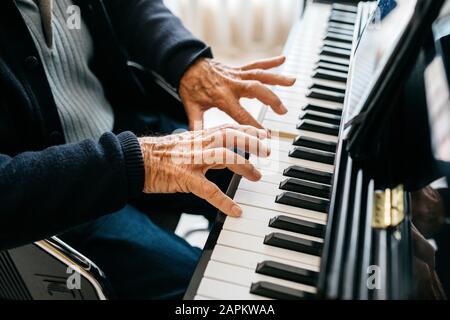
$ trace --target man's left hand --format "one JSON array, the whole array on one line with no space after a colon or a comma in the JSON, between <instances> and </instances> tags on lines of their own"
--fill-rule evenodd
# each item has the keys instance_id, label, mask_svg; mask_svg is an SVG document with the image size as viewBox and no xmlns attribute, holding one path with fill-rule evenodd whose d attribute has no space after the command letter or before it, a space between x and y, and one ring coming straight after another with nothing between
<instances>
[{"instance_id":1,"label":"man's left hand","mask_svg":"<svg viewBox=\"0 0 450 320\"><path fill-rule=\"evenodd\" d=\"M225 112L240 124L249 125L259 128L263 128L239 103L241 98L255 98L268 105L278 114L284 114L288 111L278 96L265 85L271 85L292 86L295 82L295 78L285 76L267 72L266 70L280 66L286 61L284 56L270 59L258 61L242 67L235 68L226 66L214 60L202 58L192 65L181 79L179 91L189 119L190 130L200 130L203 126L203 115L206 110L216 107Z\"/></svg>"}]
</instances>

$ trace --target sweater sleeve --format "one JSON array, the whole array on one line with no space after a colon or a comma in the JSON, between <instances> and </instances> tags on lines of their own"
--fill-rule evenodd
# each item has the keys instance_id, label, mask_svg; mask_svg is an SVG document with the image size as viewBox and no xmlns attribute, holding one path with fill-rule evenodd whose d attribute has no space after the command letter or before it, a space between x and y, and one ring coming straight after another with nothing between
<instances>
[{"instance_id":1,"label":"sweater sleeve","mask_svg":"<svg viewBox=\"0 0 450 320\"><path fill-rule=\"evenodd\" d=\"M180 20L164 5L162 0L112 0L104 2L112 19L112 23L121 42L136 61L149 69L154 71L160 75L177 90L181 79L187 69L200 57L212 57L211 49L195 37L185 28Z\"/></svg>"},{"instance_id":2,"label":"sweater sleeve","mask_svg":"<svg viewBox=\"0 0 450 320\"><path fill-rule=\"evenodd\" d=\"M46 238L120 209L132 198L138 196L142 193L144 181L144 168L142 156L137 138L129 131L117 136L111 133L104 134L98 142L87 140L80 143L52 147L39 152L26 152L13 157L0 154L0 201L1 205L0 216L0 250L11 248Z\"/></svg>"}]
</instances>

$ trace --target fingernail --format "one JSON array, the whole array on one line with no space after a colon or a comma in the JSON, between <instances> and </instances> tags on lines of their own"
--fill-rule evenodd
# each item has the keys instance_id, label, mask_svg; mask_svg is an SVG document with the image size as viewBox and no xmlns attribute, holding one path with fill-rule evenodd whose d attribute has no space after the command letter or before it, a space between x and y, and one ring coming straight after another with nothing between
<instances>
[{"instance_id":1,"label":"fingernail","mask_svg":"<svg viewBox=\"0 0 450 320\"><path fill-rule=\"evenodd\" d=\"M235 205L234 205L232 209L232 212L234 216L239 217L242 215L242 210L239 206Z\"/></svg>"},{"instance_id":2,"label":"fingernail","mask_svg":"<svg viewBox=\"0 0 450 320\"><path fill-rule=\"evenodd\" d=\"M262 174L256 169L254 169L253 171L254 176L257 180L258 181L262 178Z\"/></svg>"},{"instance_id":3,"label":"fingernail","mask_svg":"<svg viewBox=\"0 0 450 320\"><path fill-rule=\"evenodd\" d=\"M266 156L269 157L270 157L272 151L270 146L267 147L267 152Z\"/></svg>"},{"instance_id":4,"label":"fingernail","mask_svg":"<svg viewBox=\"0 0 450 320\"><path fill-rule=\"evenodd\" d=\"M259 139L263 140L267 138L268 136L267 131L264 129L259 129L258 136Z\"/></svg>"},{"instance_id":5,"label":"fingernail","mask_svg":"<svg viewBox=\"0 0 450 320\"><path fill-rule=\"evenodd\" d=\"M280 109L282 113L282 114L286 114L288 111L288 109L282 104L280 107Z\"/></svg>"}]
</instances>

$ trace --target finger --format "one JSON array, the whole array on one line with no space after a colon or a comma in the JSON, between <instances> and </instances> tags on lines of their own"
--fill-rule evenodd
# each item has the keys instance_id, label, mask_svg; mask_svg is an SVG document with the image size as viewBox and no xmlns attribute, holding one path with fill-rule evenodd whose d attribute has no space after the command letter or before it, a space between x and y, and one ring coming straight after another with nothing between
<instances>
[{"instance_id":1,"label":"finger","mask_svg":"<svg viewBox=\"0 0 450 320\"><path fill-rule=\"evenodd\" d=\"M256 119L254 119L252 115L246 110L241 106L237 99L233 98L232 98L227 101L226 105L222 106L222 110L226 112L233 119L240 124L253 126L254 127L259 129L263 129L263 128Z\"/></svg>"},{"instance_id":2,"label":"finger","mask_svg":"<svg viewBox=\"0 0 450 320\"><path fill-rule=\"evenodd\" d=\"M286 76L278 74L270 73L260 69L257 70L245 71L238 73L239 77L244 80L256 80L262 83L269 85L291 86L295 84L296 78Z\"/></svg>"},{"instance_id":3,"label":"finger","mask_svg":"<svg viewBox=\"0 0 450 320\"><path fill-rule=\"evenodd\" d=\"M263 140L269 137L269 131L265 129L259 129L249 125L230 124L226 124L224 125L223 125L212 128L206 130L206 135L214 134L215 133L223 130L230 129L240 131Z\"/></svg>"},{"instance_id":4,"label":"finger","mask_svg":"<svg viewBox=\"0 0 450 320\"><path fill-rule=\"evenodd\" d=\"M235 164L229 163L224 166L234 173L245 178L250 181L256 182L261 180L262 176L261 172L257 169L251 164L245 164L247 165L239 164Z\"/></svg>"},{"instance_id":5,"label":"finger","mask_svg":"<svg viewBox=\"0 0 450 320\"><path fill-rule=\"evenodd\" d=\"M203 128L203 112L200 106L197 105L193 103L188 103L185 108L189 122L189 128L191 131L195 131L202 130Z\"/></svg>"},{"instance_id":6,"label":"finger","mask_svg":"<svg viewBox=\"0 0 450 320\"><path fill-rule=\"evenodd\" d=\"M207 147L213 148L217 148L238 149L247 153L253 154L259 157L268 157L270 154L270 149L269 145L256 137L248 134L242 131L227 128L220 131L215 132L212 136L212 143Z\"/></svg>"},{"instance_id":7,"label":"finger","mask_svg":"<svg viewBox=\"0 0 450 320\"><path fill-rule=\"evenodd\" d=\"M239 91L242 97L254 99L255 98L262 102L263 104L268 105L278 114L286 114L288 110L283 104L279 97L271 90L257 81L240 81L238 83Z\"/></svg>"},{"instance_id":8,"label":"finger","mask_svg":"<svg viewBox=\"0 0 450 320\"><path fill-rule=\"evenodd\" d=\"M223 168L224 166L229 169L235 173L244 177L251 181L259 181L261 178L261 173L255 168L253 164L243 157L236 153L230 150L223 148L218 148L204 151L203 156L204 162L209 164L208 168L215 169Z\"/></svg>"},{"instance_id":9,"label":"finger","mask_svg":"<svg viewBox=\"0 0 450 320\"><path fill-rule=\"evenodd\" d=\"M268 138L269 136L269 131L266 129L260 129L253 126L247 125L242 125L234 124L229 127L229 129L232 129L240 131L258 138L263 140Z\"/></svg>"},{"instance_id":10,"label":"finger","mask_svg":"<svg viewBox=\"0 0 450 320\"><path fill-rule=\"evenodd\" d=\"M265 70L277 67L281 65L285 62L286 58L284 56L280 56L278 57L270 58L257 61L253 62L238 69L244 71L246 71L256 69L263 69Z\"/></svg>"},{"instance_id":11,"label":"finger","mask_svg":"<svg viewBox=\"0 0 450 320\"><path fill-rule=\"evenodd\" d=\"M201 198L205 200L225 214L230 216L237 217L241 216L242 210L233 200L226 195L214 184L205 178L196 177L189 180L190 191Z\"/></svg>"}]
</instances>

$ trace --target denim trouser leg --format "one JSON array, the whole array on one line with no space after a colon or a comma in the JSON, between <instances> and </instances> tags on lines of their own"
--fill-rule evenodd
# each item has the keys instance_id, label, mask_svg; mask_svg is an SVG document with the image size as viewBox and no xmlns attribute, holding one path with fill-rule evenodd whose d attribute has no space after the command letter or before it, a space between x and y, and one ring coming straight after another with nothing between
<instances>
[{"instance_id":1,"label":"denim trouser leg","mask_svg":"<svg viewBox=\"0 0 450 320\"><path fill-rule=\"evenodd\" d=\"M107 277L119 299L177 299L182 297L188 285L200 255L201 251L191 246L181 238L160 228L153 223L148 216L143 214L130 205L118 212L102 218L94 222L61 235L60 238L85 255L100 267Z\"/></svg>"}]
</instances>

